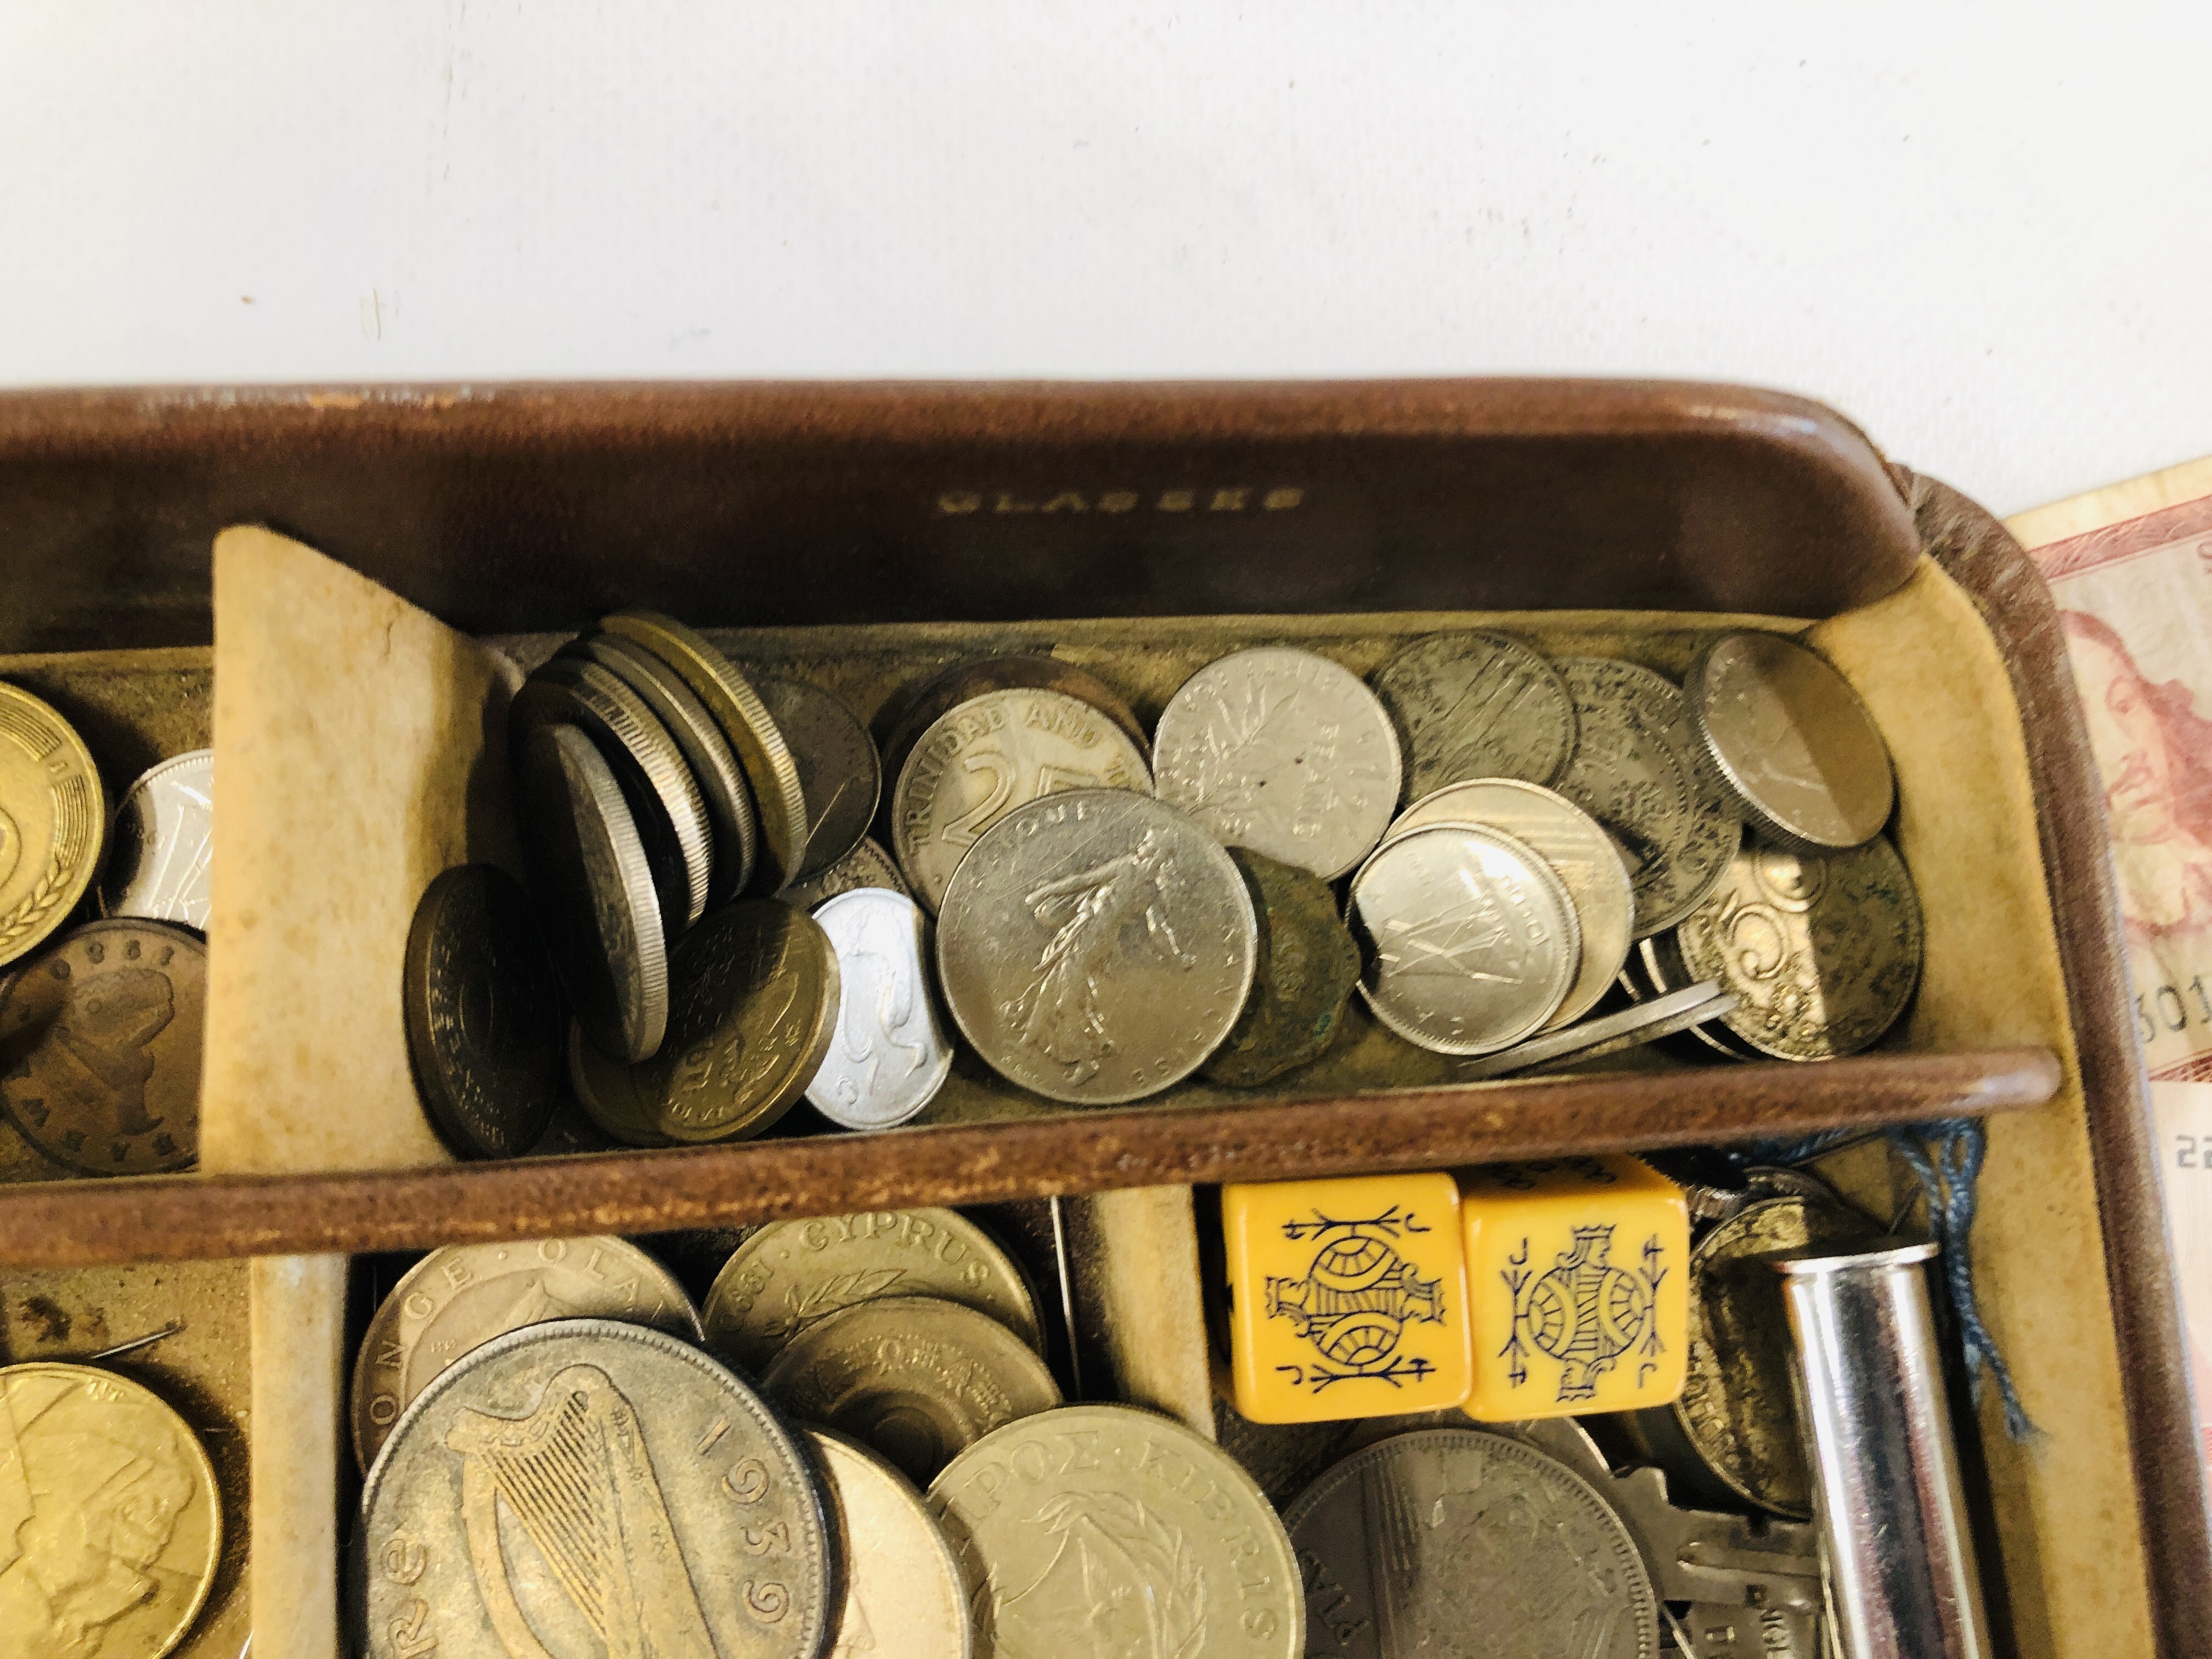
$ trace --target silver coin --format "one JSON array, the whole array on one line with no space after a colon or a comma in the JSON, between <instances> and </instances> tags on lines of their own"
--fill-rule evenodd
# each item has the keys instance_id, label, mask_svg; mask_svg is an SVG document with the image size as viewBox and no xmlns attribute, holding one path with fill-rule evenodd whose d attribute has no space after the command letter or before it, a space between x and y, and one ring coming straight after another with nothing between
<instances>
[{"instance_id":1,"label":"silver coin","mask_svg":"<svg viewBox=\"0 0 2212 1659\"><path fill-rule=\"evenodd\" d=\"M1480 1654L1489 1659L1650 1659L1658 1651L1658 1604L1641 1553L1611 1505L1570 1467L1518 1440L1471 1430L1434 1429L1394 1437L1342 1460L1292 1503L1283 1516L1304 1573L1310 1651L1375 1659L1418 1653Z\"/></svg>"},{"instance_id":2,"label":"silver coin","mask_svg":"<svg viewBox=\"0 0 2212 1659\"><path fill-rule=\"evenodd\" d=\"M937 1014L926 963L927 919L910 896L879 889L860 889L830 898L812 912L837 951L841 1004L828 1054L806 1090L806 1097L825 1116L846 1129L866 1130L893 1127L914 1117L930 1103L950 1074L954 1053L950 1035Z\"/></svg>"},{"instance_id":3,"label":"silver coin","mask_svg":"<svg viewBox=\"0 0 2212 1659\"><path fill-rule=\"evenodd\" d=\"M1152 797L1116 790L1085 790L1030 802L988 830L948 887L937 937L941 984L956 1023L983 1060L1007 1079L1052 1099L1086 1104L1114 1104L1158 1093L1195 1071L1225 1038L1237 1019L1252 982L1257 956L1257 921L1249 891L1228 854L1189 817Z\"/></svg>"},{"instance_id":4,"label":"silver coin","mask_svg":"<svg viewBox=\"0 0 2212 1659\"><path fill-rule=\"evenodd\" d=\"M667 960L659 899L626 802L609 766L590 738L573 726L538 726L523 734L517 758L518 819L534 893L546 908L557 966L585 1034L603 1054L632 1063L651 1057L660 1047L669 1015Z\"/></svg>"},{"instance_id":5,"label":"silver coin","mask_svg":"<svg viewBox=\"0 0 2212 1659\"><path fill-rule=\"evenodd\" d=\"M1470 1081L1559 1069L1646 1044L1722 1017L1736 1006L1738 998L1710 981L1535 1037L1495 1054L1462 1063L1454 1073L1458 1080Z\"/></svg>"},{"instance_id":6,"label":"silver coin","mask_svg":"<svg viewBox=\"0 0 2212 1659\"><path fill-rule=\"evenodd\" d=\"M1408 644L1374 674L1373 686L1398 723L1405 742L1406 795L1415 801L1451 783L1483 778L1517 779L1549 786L1565 766L1575 747L1576 725L1573 700L1559 672L1542 655L1504 635L1472 631L1429 635Z\"/></svg>"},{"instance_id":7,"label":"silver coin","mask_svg":"<svg viewBox=\"0 0 2212 1659\"><path fill-rule=\"evenodd\" d=\"M434 1379L401 1418L365 1481L356 1549L356 1652L495 1659L517 1655L743 1654L763 1659L817 1659L826 1642L837 1571L818 1486L807 1455L744 1382L693 1346L637 1325L586 1318L534 1325L486 1344Z\"/></svg>"},{"instance_id":8,"label":"silver coin","mask_svg":"<svg viewBox=\"0 0 2212 1659\"><path fill-rule=\"evenodd\" d=\"M896 1469L857 1441L817 1428L800 1431L814 1456L842 1546L842 1607L829 1659L860 1659L860 1655L898 1653L904 1659L969 1659L973 1640L965 1589L954 1558L921 1492Z\"/></svg>"},{"instance_id":9,"label":"silver coin","mask_svg":"<svg viewBox=\"0 0 2212 1659\"><path fill-rule=\"evenodd\" d=\"M1632 938L1634 903L1632 884L1614 838L1590 816L1564 797L1540 786L1510 778L1490 778L1449 786L1419 800L1395 820L1385 839L1437 823L1470 823L1500 830L1534 850L1559 876L1572 902L1579 927L1582 957L1577 980L1547 1029L1562 1028L1583 1017L1610 989L1628 954Z\"/></svg>"},{"instance_id":10,"label":"silver coin","mask_svg":"<svg viewBox=\"0 0 2212 1659\"><path fill-rule=\"evenodd\" d=\"M101 914L112 918L134 917L179 923L205 931L211 902L213 750L201 749L164 760L134 781L116 811L106 863L99 889Z\"/></svg>"},{"instance_id":11,"label":"silver coin","mask_svg":"<svg viewBox=\"0 0 2212 1659\"><path fill-rule=\"evenodd\" d=\"M1686 677L1685 692L1697 732L1719 776L1755 827L1776 840L1811 851L1842 849L1865 844L1886 824L1895 800L1894 776L1885 743L1869 710L1849 682L1823 658L1795 641L1775 634L1743 632L1723 635L1704 648Z\"/></svg>"},{"instance_id":12,"label":"silver coin","mask_svg":"<svg viewBox=\"0 0 2212 1659\"><path fill-rule=\"evenodd\" d=\"M1331 880L1351 870L1379 841L1398 802L1402 773L1397 735L1380 701L1358 678L1325 657L1289 647L1265 647L1238 652L1212 663L1187 679L1165 705L1154 736L1155 773L1160 798L1188 812L1224 844L1247 847Z\"/></svg>"},{"instance_id":13,"label":"silver coin","mask_svg":"<svg viewBox=\"0 0 2212 1659\"><path fill-rule=\"evenodd\" d=\"M796 878L801 880L821 873L839 861L860 842L875 816L881 787L880 763L873 738L842 702L830 692L802 682L761 676L754 678L755 688L790 749L798 769L809 823L805 849Z\"/></svg>"},{"instance_id":14,"label":"silver coin","mask_svg":"<svg viewBox=\"0 0 2212 1659\"><path fill-rule=\"evenodd\" d=\"M1577 657L1558 661L1576 702L1578 732L1576 754L1558 783L1558 790L1616 834L1627 858L1636 903L1635 933L1639 939L1674 925L1699 904L1721 878L1741 839L1741 823L1714 778L1680 691L1662 676L1635 664L1612 659Z\"/></svg>"},{"instance_id":15,"label":"silver coin","mask_svg":"<svg viewBox=\"0 0 2212 1659\"><path fill-rule=\"evenodd\" d=\"M1009 688L970 699L940 716L916 739L897 780L891 805L894 850L919 902L935 911L957 866L979 838L1010 813L1045 795L1075 789L1109 788L1151 793L1152 778L1135 745L1107 714L1071 696L1039 688Z\"/></svg>"},{"instance_id":16,"label":"silver coin","mask_svg":"<svg viewBox=\"0 0 2212 1659\"><path fill-rule=\"evenodd\" d=\"M1413 830L1379 848L1352 881L1346 917L1367 957L1361 993L1380 1023L1408 1041L1439 1053L1474 1056L1508 1047L1542 1030L1576 981L1580 955L1579 931L1571 901L1559 878L1535 851L1499 830L1480 826L1441 825Z\"/></svg>"},{"instance_id":17,"label":"silver coin","mask_svg":"<svg viewBox=\"0 0 2212 1659\"><path fill-rule=\"evenodd\" d=\"M1695 979L1686 968L1677 944L1678 928L1638 941L1626 973L1637 982L1633 993L1640 1000L1648 1001L1686 989ZM1700 1021L1684 1029L1704 1048L1732 1060L1755 1060L1763 1057L1735 1038L1723 1020Z\"/></svg>"},{"instance_id":18,"label":"silver coin","mask_svg":"<svg viewBox=\"0 0 2212 1659\"><path fill-rule=\"evenodd\" d=\"M818 874L792 884L778 895L785 902L811 912L836 895L863 889L878 888L911 896L909 888L890 854L874 839L865 837L840 860Z\"/></svg>"}]
</instances>

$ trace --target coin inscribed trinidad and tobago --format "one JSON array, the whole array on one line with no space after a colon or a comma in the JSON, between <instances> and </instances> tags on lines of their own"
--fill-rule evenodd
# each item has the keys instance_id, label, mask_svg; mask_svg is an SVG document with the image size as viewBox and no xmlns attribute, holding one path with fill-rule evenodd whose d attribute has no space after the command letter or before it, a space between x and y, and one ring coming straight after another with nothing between
<instances>
[{"instance_id":1,"label":"coin inscribed trinidad and tobago","mask_svg":"<svg viewBox=\"0 0 2212 1659\"><path fill-rule=\"evenodd\" d=\"M801 681L762 677L755 681L758 693L793 752L808 815L807 847L795 879L803 880L823 873L854 848L875 817L881 785L880 759L866 730L839 699L828 691Z\"/></svg>"},{"instance_id":2,"label":"coin inscribed trinidad and tobago","mask_svg":"<svg viewBox=\"0 0 2212 1659\"><path fill-rule=\"evenodd\" d=\"M107 860L100 887L100 909L108 917L134 917L173 922L205 931L211 907L213 750L202 749L165 760L142 775L125 794L116 811Z\"/></svg>"},{"instance_id":3,"label":"coin inscribed trinidad and tobago","mask_svg":"<svg viewBox=\"0 0 2212 1659\"><path fill-rule=\"evenodd\" d=\"M836 950L839 966L840 1005L828 1053L806 1088L807 1099L826 1117L844 1128L860 1130L885 1128L907 1121L927 1106L951 1073L953 1057L951 1038L937 1013L926 956L927 919L914 901L902 893L863 888L828 900L812 912Z\"/></svg>"},{"instance_id":4,"label":"coin inscribed trinidad and tobago","mask_svg":"<svg viewBox=\"0 0 2212 1659\"><path fill-rule=\"evenodd\" d=\"M842 1546L842 1603L829 1659L861 1659L861 1656L898 1654L902 1659L969 1659L973 1644L965 1591L949 1548L918 1489L881 1456L847 1436L809 1428L801 1436L814 1455Z\"/></svg>"},{"instance_id":5,"label":"coin inscribed trinidad and tobago","mask_svg":"<svg viewBox=\"0 0 2212 1659\"><path fill-rule=\"evenodd\" d=\"M92 756L74 728L45 702L12 685L0 684L0 965L13 962L31 951L65 922L93 881L103 850L107 823L106 795Z\"/></svg>"},{"instance_id":6,"label":"coin inscribed trinidad and tobago","mask_svg":"<svg viewBox=\"0 0 2212 1659\"><path fill-rule=\"evenodd\" d=\"M900 772L917 738L942 715L961 704L994 691L1018 689L1044 690L1073 697L1107 715L1129 738L1139 757L1149 764L1150 748L1147 734L1125 701L1095 675L1050 655L1011 653L957 664L937 675L913 695L902 710L884 751L891 775Z\"/></svg>"},{"instance_id":7,"label":"coin inscribed trinidad and tobago","mask_svg":"<svg viewBox=\"0 0 2212 1659\"><path fill-rule=\"evenodd\" d=\"M1451 783L1477 779L1522 779L1538 785L1553 784L1575 749L1577 726L1572 696L1559 671L1545 657L1505 635L1472 631L1429 635L1408 644L1374 674L1374 687L1400 726L1406 745L1407 797L1414 802Z\"/></svg>"}]
</instances>

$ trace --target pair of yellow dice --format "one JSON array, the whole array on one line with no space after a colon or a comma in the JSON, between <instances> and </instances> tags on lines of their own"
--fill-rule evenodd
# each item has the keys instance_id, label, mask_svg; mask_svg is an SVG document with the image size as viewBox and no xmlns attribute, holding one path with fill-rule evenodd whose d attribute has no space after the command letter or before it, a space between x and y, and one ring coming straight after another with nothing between
<instances>
[{"instance_id":1,"label":"pair of yellow dice","mask_svg":"<svg viewBox=\"0 0 2212 1659\"><path fill-rule=\"evenodd\" d=\"M1596 1155L1429 1174L1224 1186L1222 1205L1231 1294L1233 1388L1237 1411L1251 1421L1285 1424L1461 1407L1477 1420L1504 1421L1639 1408L1670 1402L1683 1389L1686 1355L1688 1223L1683 1192L1633 1157Z\"/></svg>"}]
</instances>

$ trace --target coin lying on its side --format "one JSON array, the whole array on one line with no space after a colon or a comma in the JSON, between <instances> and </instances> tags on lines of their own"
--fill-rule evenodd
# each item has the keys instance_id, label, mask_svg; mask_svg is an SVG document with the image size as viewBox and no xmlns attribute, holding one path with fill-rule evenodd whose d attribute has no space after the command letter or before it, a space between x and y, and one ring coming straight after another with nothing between
<instances>
[{"instance_id":1,"label":"coin lying on its side","mask_svg":"<svg viewBox=\"0 0 2212 1659\"><path fill-rule=\"evenodd\" d=\"M1470 631L1427 635L1406 646L1373 675L1373 685L1401 728L1406 744L1407 799L1416 801L1449 784L1476 779L1518 779L1548 786L1562 772L1575 748L1577 726L1572 697L1559 672L1543 656L1508 635Z\"/></svg>"},{"instance_id":2,"label":"coin lying on its side","mask_svg":"<svg viewBox=\"0 0 2212 1659\"><path fill-rule=\"evenodd\" d=\"M213 750L203 749L165 759L140 776L125 793L116 811L106 864L98 890L103 915L167 921L205 931L211 908Z\"/></svg>"},{"instance_id":3,"label":"coin lying on its side","mask_svg":"<svg viewBox=\"0 0 2212 1659\"><path fill-rule=\"evenodd\" d=\"M1228 849L1255 895L1261 945L1252 989L1235 1029L1202 1068L1207 1080L1231 1087L1256 1086L1320 1057L1334 1037L1361 973L1359 950L1340 916L1332 888L1310 872L1246 848Z\"/></svg>"},{"instance_id":4,"label":"coin lying on its side","mask_svg":"<svg viewBox=\"0 0 2212 1659\"><path fill-rule=\"evenodd\" d=\"M894 1651L906 1659L967 1659L973 1648L964 1586L948 1547L920 1491L886 1461L854 1439L820 1429L806 1429L800 1435L813 1454L842 1545L842 1603L829 1659Z\"/></svg>"},{"instance_id":5,"label":"coin lying on its side","mask_svg":"<svg viewBox=\"0 0 2212 1659\"><path fill-rule=\"evenodd\" d=\"M1721 989L1717 981L1707 981L1533 1038L1493 1054L1462 1063L1454 1073L1458 1080L1469 1081L1559 1070L1648 1043L1718 1018L1736 1006L1735 996Z\"/></svg>"}]
</instances>

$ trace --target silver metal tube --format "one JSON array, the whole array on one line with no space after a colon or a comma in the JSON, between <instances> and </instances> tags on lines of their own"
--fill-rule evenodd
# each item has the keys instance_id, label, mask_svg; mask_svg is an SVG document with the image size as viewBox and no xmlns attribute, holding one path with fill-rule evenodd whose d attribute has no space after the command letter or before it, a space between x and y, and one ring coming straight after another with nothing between
<instances>
[{"instance_id":1,"label":"silver metal tube","mask_svg":"<svg viewBox=\"0 0 2212 1659\"><path fill-rule=\"evenodd\" d=\"M1799 1364L1795 1369L1801 1420L1814 1484L1836 1628L1844 1659L1988 1659L1990 1650L1935 1339L1924 1264L1938 1253L1935 1243L1887 1242L1862 1252L1778 1261Z\"/></svg>"}]
</instances>

